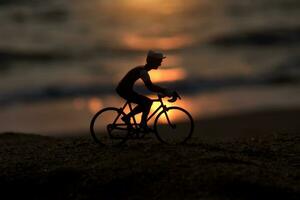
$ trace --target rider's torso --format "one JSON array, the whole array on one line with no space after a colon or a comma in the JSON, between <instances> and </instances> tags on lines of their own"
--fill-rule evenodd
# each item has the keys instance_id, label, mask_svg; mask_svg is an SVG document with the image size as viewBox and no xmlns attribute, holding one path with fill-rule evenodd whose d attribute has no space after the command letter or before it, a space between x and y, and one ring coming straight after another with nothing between
<instances>
[{"instance_id":1,"label":"rider's torso","mask_svg":"<svg viewBox=\"0 0 300 200\"><path fill-rule=\"evenodd\" d=\"M147 70L142 66L138 66L129 71L123 78L119 83L116 89L119 94L127 94L133 92L133 87L136 81L143 76L144 73L148 74Z\"/></svg>"}]
</instances>

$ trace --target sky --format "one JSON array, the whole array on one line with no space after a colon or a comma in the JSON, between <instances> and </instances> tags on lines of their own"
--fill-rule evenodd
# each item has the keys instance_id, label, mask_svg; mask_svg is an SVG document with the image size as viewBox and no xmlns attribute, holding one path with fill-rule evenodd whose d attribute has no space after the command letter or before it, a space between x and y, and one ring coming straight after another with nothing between
<instances>
[{"instance_id":1,"label":"sky","mask_svg":"<svg viewBox=\"0 0 300 200\"><path fill-rule=\"evenodd\" d=\"M190 111L196 119L228 113L271 108L295 107L299 106L299 79L300 75L299 64L299 11L300 3L296 0L262 0L247 1L229 0L225 1L193 0L94 0L84 1L80 0L24 1L7 1L0 2L0 105L2 109L0 115L1 131L18 131L50 133L59 132L70 132L85 130L91 116L98 110L107 106L118 106L124 102L114 93L114 88L127 71L136 66L145 64L145 57L149 49L162 51L167 56L160 70L150 72L153 82L176 90L183 96L183 100L177 103Z\"/></svg>"}]
</instances>

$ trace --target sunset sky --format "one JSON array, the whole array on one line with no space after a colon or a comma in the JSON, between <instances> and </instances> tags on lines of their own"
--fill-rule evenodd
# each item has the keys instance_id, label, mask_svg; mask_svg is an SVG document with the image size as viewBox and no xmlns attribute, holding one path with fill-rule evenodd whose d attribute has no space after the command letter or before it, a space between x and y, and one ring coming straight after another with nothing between
<instances>
[{"instance_id":1,"label":"sunset sky","mask_svg":"<svg viewBox=\"0 0 300 200\"><path fill-rule=\"evenodd\" d=\"M81 1L54 0L45 2L29 1L4 1L0 5L0 66L0 105L2 109L0 115L1 131L12 130L38 131L49 133L64 129L63 132L70 132L74 129L85 129L93 113L106 106L120 106L124 101L116 95L114 90L119 80L133 67L144 64L147 51L151 49L161 51L167 56L159 70L149 72L153 82L178 91L183 97L182 101L177 103L190 110L196 119L227 113L278 107L299 106L299 52L299 40L297 36L299 31L299 4L297 0L286 1L282 0L246 1L230 0L226 1L192 0L97 0ZM287 80L288 84L272 85L279 80ZM143 91L141 82L137 86ZM40 119L40 123L35 123L36 119ZM62 117L56 117L58 112ZM68 123L73 120L77 123Z\"/></svg>"}]
</instances>

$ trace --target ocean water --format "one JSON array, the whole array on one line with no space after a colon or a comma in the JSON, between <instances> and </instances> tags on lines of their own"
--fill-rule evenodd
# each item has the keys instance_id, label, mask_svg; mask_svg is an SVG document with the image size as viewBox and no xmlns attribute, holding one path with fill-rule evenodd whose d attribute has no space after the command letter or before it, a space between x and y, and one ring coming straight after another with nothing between
<instances>
[{"instance_id":1,"label":"ocean water","mask_svg":"<svg viewBox=\"0 0 300 200\"><path fill-rule=\"evenodd\" d=\"M167 57L160 69L151 73L153 82L178 91L184 99L176 103L192 112L195 119L215 116L226 113L275 108L300 107L300 11L300 2L296 0L256 0L248 1L229 0L225 1L193 0L91 0L87 1L77 0L50 0L46 1L28 0L5 0L0 2L0 132L9 131L31 132L43 134L74 134L88 132L89 121L96 111L107 106L120 106L125 102L115 95L114 89L121 77L129 70L135 66L144 64L148 49L161 50ZM146 92L140 83L136 89L141 92Z\"/></svg>"}]
</instances>

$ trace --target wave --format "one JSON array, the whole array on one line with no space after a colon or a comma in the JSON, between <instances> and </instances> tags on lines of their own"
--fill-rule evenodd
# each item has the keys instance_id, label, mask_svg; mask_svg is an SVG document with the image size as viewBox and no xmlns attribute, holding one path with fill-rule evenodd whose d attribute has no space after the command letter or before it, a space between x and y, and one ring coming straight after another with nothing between
<instances>
[{"instance_id":1,"label":"wave","mask_svg":"<svg viewBox=\"0 0 300 200\"><path fill-rule=\"evenodd\" d=\"M210 40L208 43L212 45L228 47L241 46L261 46L280 45L295 44L300 42L300 26L296 27L278 28L267 29L253 30L246 32L242 32L229 34L220 36Z\"/></svg>"},{"instance_id":2,"label":"wave","mask_svg":"<svg viewBox=\"0 0 300 200\"><path fill-rule=\"evenodd\" d=\"M167 88L171 88L178 91L182 94L194 94L204 92L214 91L218 90L222 90L234 87L244 87L264 85L294 84L300 84L300 76L293 76L286 73L279 73L280 69L271 73L270 73L259 76L243 78L242 77L238 77L219 79L206 79L200 78L196 79L184 80L174 82L164 83L158 84ZM107 95L115 94L115 86L110 84L90 84L92 85L80 86L82 85L62 86L48 86L43 88L18 91L13 92L0 95L0 106L7 106L12 105L19 102L33 102L55 100L65 98L85 97ZM145 90L145 86L138 86L136 88L138 92L149 94L149 91Z\"/></svg>"},{"instance_id":3,"label":"wave","mask_svg":"<svg viewBox=\"0 0 300 200\"><path fill-rule=\"evenodd\" d=\"M0 56L1 64L6 63L20 61L40 61L47 62L55 60L60 60L65 59L69 57L70 56L64 53L55 51L56 52L48 51L29 51L31 50L22 51L16 50L0 49Z\"/></svg>"}]
</instances>

